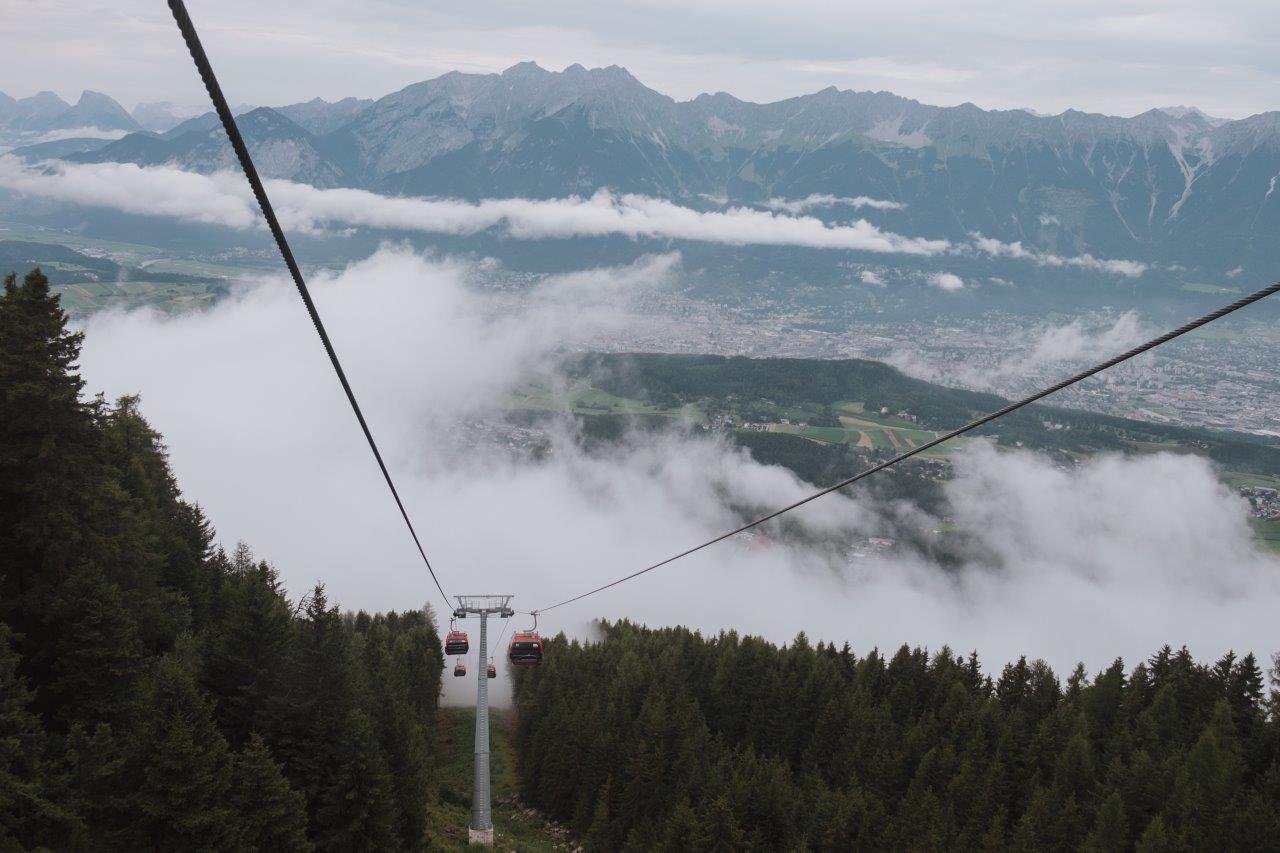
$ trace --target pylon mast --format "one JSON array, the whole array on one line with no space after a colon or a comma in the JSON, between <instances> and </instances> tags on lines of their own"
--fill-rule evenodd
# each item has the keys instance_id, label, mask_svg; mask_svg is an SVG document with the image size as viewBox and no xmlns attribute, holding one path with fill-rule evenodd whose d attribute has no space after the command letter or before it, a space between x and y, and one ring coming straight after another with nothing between
<instances>
[{"instance_id":1,"label":"pylon mast","mask_svg":"<svg viewBox=\"0 0 1280 853\"><path fill-rule=\"evenodd\" d=\"M459 605L454 611L455 618L464 618L468 615L477 615L480 619L478 652L479 662L475 669L478 680L474 745L474 773L472 815L468 831L469 843L491 847L494 842L491 803L490 755L487 664L488 660L487 637L487 620L490 614L508 619L515 614L509 606L511 595L485 595L480 596L456 596Z\"/></svg>"}]
</instances>

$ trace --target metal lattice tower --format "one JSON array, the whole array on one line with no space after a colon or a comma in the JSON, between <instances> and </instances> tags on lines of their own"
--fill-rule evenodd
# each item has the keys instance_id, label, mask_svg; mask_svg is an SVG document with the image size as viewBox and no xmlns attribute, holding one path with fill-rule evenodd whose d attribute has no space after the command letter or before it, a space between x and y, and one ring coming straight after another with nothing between
<instances>
[{"instance_id":1,"label":"metal lattice tower","mask_svg":"<svg viewBox=\"0 0 1280 853\"><path fill-rule=\"evenodd\" d=\"M464 618L469 615L477 615L480 619L478 652L476 721L474 747L474 775L472 816L468 832L470 844L493 846L494 835L491 808L490 758L487 667L488 661L487 636L487 619L490 614L505 618L511 618L515 613L509 606L512 595L468 595L456 597L458 605L453 614L455 618Z\"/></svg>"}]
</instances>

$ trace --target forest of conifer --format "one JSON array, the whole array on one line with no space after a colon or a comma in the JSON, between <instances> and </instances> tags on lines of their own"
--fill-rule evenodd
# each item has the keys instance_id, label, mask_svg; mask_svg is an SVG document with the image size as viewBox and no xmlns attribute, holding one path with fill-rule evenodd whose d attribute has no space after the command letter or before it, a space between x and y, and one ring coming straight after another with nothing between
<instances>
[{"instance_id":1,"label":"forest of conifer","mask_svg":"<svg viewBox=\"0 0 1280 853\"><path fill-rule=\"evenodd\" d=\"M517 679L518 748L524 799L575 828L588 850L1038 850L1089 851L1276 850L1280 844L1280 701L1252 655L1225 655L1213 665L1198 664L1186 649L1164 649L1130 669L1119 660L1091 678L1080 666L1063 682L1044 664L1020 659L989 678L977 657L903 647L890 657L808 642L802 633L785 648L729 632L710 638L681 628L653 630L624 622L599 625L603 637L586 645L558 638L548 645L544 666Z\"/></svg>"},{"instance_id":2,"label":"forest of conifer","mask_svg":"<svg viewBox=\"0 0 1280 853\"><path fill-rule=\"evenodd\" d=\"M76 366L82 336L71 331L45 277L37 269L20 281L9 275L0 302L0 849L109 850L417 850L427 846L433 739L443 662L437 632L429 611L342 616L319 585L297 602L287 599L272 567L241 545L230 555L213 546L214 530L197 505L181 497L159 435L142 419L136 399L85 398Z\"/></svg>"}]
</instances>

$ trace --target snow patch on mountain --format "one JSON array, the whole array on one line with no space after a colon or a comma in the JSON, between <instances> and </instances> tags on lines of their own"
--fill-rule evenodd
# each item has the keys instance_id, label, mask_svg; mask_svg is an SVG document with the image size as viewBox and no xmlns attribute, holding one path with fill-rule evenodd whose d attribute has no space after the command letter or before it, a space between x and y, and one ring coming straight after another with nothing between
<instances>
[{"instance_id":1,"label":"snow patch on mountain","mask_svg":"<svg viewBox=\"0 0 1280 853\"><path fill-rule=\"evenodd\" d=\"M863 134L869 138L913 149L921 149L932 143L925 131L926 124L910 132L903 132L902 127L905 117L900 114L897 118L880 120Z\"/></svg>"}]
</instances>

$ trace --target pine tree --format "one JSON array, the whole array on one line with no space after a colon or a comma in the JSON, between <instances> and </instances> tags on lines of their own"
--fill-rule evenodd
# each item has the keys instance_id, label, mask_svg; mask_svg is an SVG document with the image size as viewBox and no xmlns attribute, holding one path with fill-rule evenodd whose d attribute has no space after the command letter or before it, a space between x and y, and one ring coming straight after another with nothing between
<instances>
[{"instance_id":1,"label":"pine tree","mask_svg":"<svg viewBox=\"0 0 1280 853\"><path fill-rule=\"evenodd\" d=\"M345 730L350 713L356 709L358 671L346 630L336 608L330 608L323 585L318 585L306 599L306 617L298 627L282 689L270 694L266 714L268 718L261 730L273 752L283 763L291 783L306 796L313 823L319 801L329 787L332 768L338 764L338 746L349 733Z\"/></svg>"},{"instance_id":2,"label":"pine tree","mask_svg":"<svg viewBox=\"0 0 1280 853\"><path fill-rule=\"evenodd\" d=\"M1223 837L1222 832L1226 824L1228 807L1237 789L1242 763L1238 744L1235 737L1231 709L1226 700L1220 700L1215 708L1213 719L1186 758L1173 793L1174 825L1190 845L1198 849L1211 846Z\"/></svg>"},{"instance_id":3,"label":"pine tree","mask_svg":"<svg viewBox=\"0 0 1280 853\"><path fill-rule=\"evenodd\" d=\"M8 627L0 622L0 849L23 848L52 844L69 847L71 838L82 829L74 816L49 799L45 790L44 762L45 734L39 721L29 710L31 696L17 671L18 657L11 647L11 635Z\"/></svg>"},{"instance_id":4,"label":"pine tree","mask_svg":"<svg viewBox=\"0 0 1280 853\"><path fill-rule=\"evenodd\" d=\"M266 736L270 734L271 721L268 710L271 697L280 693L294 635L292 613L280 590L275 571L266 562L255 563L248 557L234 562L226 591L226 612L209 636L202 681L217 700L216 718L233 747L245 744L254 730Z\"/></svg>"},{"instance_id":5,"label":"pine tree","mask_svg":"<svg viewBox=\"0 0 1280 853\"><path fill-rule=\"evenodd\" d=\"M308 851L313 848L307 837L307 815L305 798L291 787L261 737L255 734L232 760L230 803L236 817L237 832L236 843L247 849L281 851Z\"/></svg>"},{"instance_id":6,"label":"pine tree","mask_svg":"<svg viewBox=\"0 0 1280 853\"><path fill-rule=\"evenodd\" d=\"M1180 845L1175 840L1168 830L1161 816L1157 815L1149 824L1139 839L1135 848L1136 853L1171 853L1180 849Z\"/></svg>"},{"instance_id":7,"label":"pine tree","mask_svg":"<svg viewBox=\"0 0 1280 853\"><path fill-rule=\"evenodd\" d=\"M386 761L397 811L396 834L404 846L410 846L424 834L427 818L427 800L422 793L430 786L429 749L426 730L418 721L413 697L425 679L420 664L411 665L403 649L408 643L407 633L412 630L392 616L368 617L362 640L369 695L368 708ZM435 672L437 686L439 670Z\"/></svg>"},{"instance_id":8,"label":"pine tree","mask_svg":"<svg viewBox=\"0 0 1280 853\"><path fill-rule=\"evenodd\" d=\"M596 805L589 828L583 839L583 846L587 853L606 853L615 849L615 845L612 840L613 833L610 821L609 799L606 786L606 796L600 797Z\"/></svg>"},{"instance_id":9,"label":"pine tree","mask_svg":"<svg viewBox=\"0 0 1280 853\"><path fill-rule=\"evenodd\" d=\"M139 844L136 826L140 817L136 799L138 783L136 766L132 766L123 742L108 724L97 725L90 735L81 724L74 724L68 732L56 782L69 809L81 819L86 827L84 835L103 849L128 849Z\"/></svg>"},{"instance_id":10,"label":"pine tree","mask_svg":"<svg viewBox=\"0 0 1280 853\"><path fill-rule=\"evenodd\" d=\"M83 335L67 331L67 319L57 296L50 293L47 278L36 268L19 284L12 273L5 279L0 304L0 567L0 617L22 638L26 671L38 680L49 663L48 635L42 628L50 594L60 586L73 564L83 559L86 531L87 504L97 493L101 451L93 409L79 400L83 382L74 371Z\"/></svg>"},{"instance_id":11,"label":"pine tree","mask_svg":"<svg viewBox=\"0 0 1280 853\"><path fill-rule=\"evenodd\" d=\"M40 707L66 724L80 723L90 730L100 723L116 725L130 721L136 711L139 699L138 676L144 653L135 622L117 586L109 581L91 564L72 569L68 579L54 594L50 602L46 624L53 629L52 667L38 696Z\"/></svg>"},{"instance_id":12,"label":"pine tree","mask_svg":"<svg viewBox=\"0 0 1280 853\"><path fill-rule=\"evenodd\" d=\"M1081 724L1067 742L1065 747L1058 758L1055 773L1055 786L1061 796L1073 795L1079 800L1086 800L1090 795L1094 786L1094 766L1091 746Z\"/></svg>"},{"instance_id":13,"label":"pine tree","mask_svg":"<svg viewBox=\"0 0 1280 853\"><path fill-rule=\"evenodd\" d=\"M1112 791L1105 799L1098 810L1094 827L1083 845L1087 853L1121 853L1129 849L1128 824L1122 799L1118 792Z\"/></svg>"},{"instance_id":14,"label":"pine tree","mask_svg":"<svg viewBox=\"0 0 1280 853\"><path fill-rule=\"evenodd\" d=\"M139 841L154 849L218 848L231 844L235 831L229 795L231 779L227 745L214 724L210 705L200 694L192 676L175 656L161 658L152 677L144 721L133 746L140 766L140 783L136 795L137 808L142 818L138 827Z\"/></svg>"},{"instance_id":15,"label":"pine tree","mask_svg":"<svg viewBox=\"0 0 1280 853\"><path fill-rule=\"evenodd\" d=\"M659 849L667 853L684 853L684 851L697 851L705 848L706 840L700 834L700 826L697 816L688 799L684 798L676 806L667 820Z\"/></svg>"},{"instance_id":16,"label":"pine tree","mask_svg":"<svg viewBox=\"0 0 1280 853\"><path fill-rule=\"evenodd\" d=\"M314 805L313 832L317 849L337 851L379 851L397 847L395 825L398 817L390 775L370 720L362 711L353 710L348 716L338 743L331 753L326 775L326 785Z\"/></svg>"}]
</instances>

